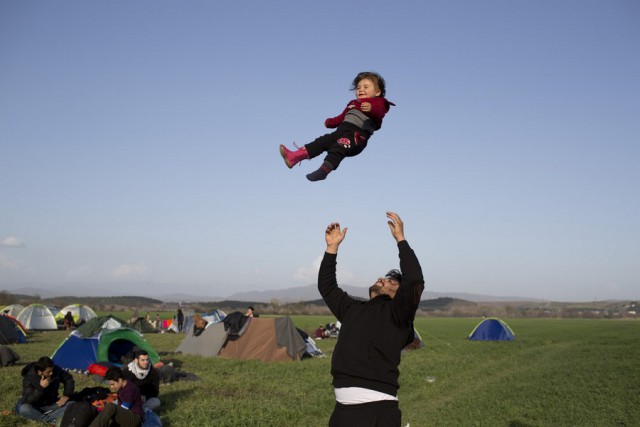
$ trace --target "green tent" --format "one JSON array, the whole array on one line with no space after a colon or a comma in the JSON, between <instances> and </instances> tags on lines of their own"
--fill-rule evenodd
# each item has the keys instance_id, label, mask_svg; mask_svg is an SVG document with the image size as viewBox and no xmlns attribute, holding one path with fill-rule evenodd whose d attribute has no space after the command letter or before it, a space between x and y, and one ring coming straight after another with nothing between
<instances>
[{"instance_id":1,"label":"green tent","mask_svg":"<svg viewBox=\"0 0 640 427\"><path fill-rule=\"evenodd\" d=\"M160 359L158 354L144 338L141 333L128 327L127 323L112 316L103 316L92 319L72 332L58 348L52 356L54 363L62 368L86 371L92 363L108 363L112 365L119 365L123 362L122 358L136 349L141 349L147 351L153 364L157 363Z\"/></svg>"}]
</instances>

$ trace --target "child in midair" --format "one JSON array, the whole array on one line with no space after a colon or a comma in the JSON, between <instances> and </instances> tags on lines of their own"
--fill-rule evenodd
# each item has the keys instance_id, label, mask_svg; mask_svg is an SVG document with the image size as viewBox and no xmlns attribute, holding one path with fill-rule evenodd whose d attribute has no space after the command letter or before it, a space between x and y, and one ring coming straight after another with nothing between
<instances>
[{"instance_id":1,"label":"child in midair","mask_svg":"<svg viewBox=\"0 0 640 427\"><path fill-rule=\"evenodd\" d=\"M351 90L355 91L356 99L350 101L342 113L336 117L326 119L325 124L327 128L338 128L333 132L322 136L295 151L288 150L284 145L280 145L280 152L287 166L291 168L302 160L316 157L324 152L328 152L323 163L318 170L306 175L307 179L311 181L324 180L331 171L337 169L340 163L344 158L359 155L366 147L369 139L373 133L381 127L383 118L393 104L385 98L385 81L379 74L372 72L360 72L353 81Z\"/></svg>"}]
</instances>

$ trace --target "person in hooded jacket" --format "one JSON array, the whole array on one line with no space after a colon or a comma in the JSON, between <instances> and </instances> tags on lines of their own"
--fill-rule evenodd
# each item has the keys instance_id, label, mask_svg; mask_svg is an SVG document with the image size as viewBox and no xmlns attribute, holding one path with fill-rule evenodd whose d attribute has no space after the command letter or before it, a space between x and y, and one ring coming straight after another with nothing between
<instances>
[{"instance_id":1,"label":"person in hooded jacket","mask_svg":"<svg viewBox=\"0 0 640 427\"><path fill-rule=\"evenodd\" d=\"M25 418L50 423L55 423L57 419L61 418L74 391L75 385L73 377L66 371L55 365L49 357L43 356L35 362L26 365L21 372L23 377L22 394L16 406L16 412ZM59 387L63 385L63 392L61 398L59 394Z\"/></svg>"},{"instance_id":2,"label":"person in hooded jacket","mask_svg":"<svg viewBox=\"0 0 640 427\"><path fill-rule=\"evenodd\" d=\"M326 249L318 274L318 288L322 297L331 311L342 324L332 358L331 371L336 403L329 421L329 427L359 427L363 426L401 427L401 412L398 404L399 370L402 349L413 339L413 323L424 288L424 280L420 262L404 237L404 223L396 213L386 212L388 226L397 244L401 271L391 270L383 277L378 278L369 290L370 300L364 301L350 296L337 285L336 272L338 248L346 236L347 228L341 229L339 222L330 224L325 231Z\"/></svg>"}]
</instances>

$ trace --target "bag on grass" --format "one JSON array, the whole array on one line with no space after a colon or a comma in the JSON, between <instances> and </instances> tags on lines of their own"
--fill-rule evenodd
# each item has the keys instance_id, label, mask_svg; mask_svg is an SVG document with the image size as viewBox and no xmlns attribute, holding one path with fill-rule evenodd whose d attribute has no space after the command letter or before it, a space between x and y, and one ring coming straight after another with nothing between
<instances>
[{"instance_id":1,"label":"bag on grass","mask_svg":"<svg viewBox=\"0 0 640 427\"><path fill-rule=\"evenodd\" d=\"M70 400L74 401L92 403L93 401L103 399L107 397L111 392L109 388L99 386L97 387L85 387L80 391L75 393L70 396Z\"/></svg>"},{"instance_id":2,"label":"bag on grass","mask_svg":"<svg viewBox=\"0 0 640 427\"><path fill-rule=\"evenodd\" d=\"M97 412L91 404L84 402L72 402L64 412L60 425L60 427L88 427L97 415Z\"/></svg>"},{"instance_id":3,"label":"bag on grass","mask_svg":"<svg viewBox=\"0 0 640 427\"><path fill-rule=\"evenodd\" d=\"M100 364L94 363L89 365L87 369L90 374L95 374L104 377L109 367L102 364Z\"/></svg>"},{"instance_id":4,"label":"bag on grass","mask_svg":"<svg viewBox=\"0 0 640 427\"><path fill-rule=\"evenodd\" d=\"M99 412L101 412L108 403L115 403L117 400L117 393L109 393L103 398L95 400L92 401L92 406Z\"/></svg>"}]
</instances>

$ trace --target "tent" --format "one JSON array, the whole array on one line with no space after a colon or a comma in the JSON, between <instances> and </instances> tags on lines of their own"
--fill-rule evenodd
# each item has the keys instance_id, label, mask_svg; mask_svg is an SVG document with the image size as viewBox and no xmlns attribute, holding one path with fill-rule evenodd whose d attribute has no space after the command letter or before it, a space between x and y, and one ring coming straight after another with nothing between
<instances>
[{"instance_id":1,"label":"tent","mask_svg":"<svg viewBox=\"0 0 640 427\"><path fill-rule=\"evenodd\" d=\"M193 317L193 313L185 314L182 331L178 331L178 325L176 320L167 328L167 331L176 332L187 333L192 331L194 324ZM226 317L226 313L217 309L215 309L210 312L201 315L202 318L206 320L209 324L221 322Z\"/></svg>"},{"instance_id":2,"label":"tent","mask_svg":"<svg viewBox=\"0 0 640 427\"><path fill-rule=\"evenodd\" d=\"M257 318L253 317L242 335L237 340L227 342L218 355L222 358L249 360L260 360L265 361L278 360L283 361L300 360L306 349L306 344L297 331L290 317L272 318Z\"/></svg>"},{"instance_id":3,"label":"tent","mask_svg":"<svg viewBox=\"0 0 640 427\"><path fill-rule=\"evenodd\" d=\"M487 318L480 322L474 329L469 336L468 339L473 340L496 341L509 341L515 339L515 335L508 325L503 321L497 318Z\"/></svg>"},{"instance_id":4,"label":"tent","mask_svg":"<svg viewBox=\"0 0 640 427\"><path fill-rule=\"evenodd\" d=\"M2 314L5 314L16 317L24 308L25 307L19 304L13 304L8 306L7 306L2 309Z\"/></svg>"},{"instance_id":5,"label":"tent","mask_svg":"<svg viewBox=\"0 0 640 427\"><path fill-rule=\"evenodd\" d=\"M88 306L83 304L71 304L61 309L55 316L56 322L62 322L67 313L71 312L73 316L76 325L80 324L96 317L97 317L96 313Z\"/></svg>"},{"instance_id":6,"label":"tent","mask_svg":"<svg viewBox=\"0 0 640 427\"><path fill-rule=\"evenodd\" d=\"M157 333L160 331L155 328L153 324L144 317L139 317L129 326L133 329L141 333Z\"/></svg>"},{"instance_id":7,"label":"tent","mask_svg":"<svg viewBox=\"0 0 640 427\"><path fill-rule=\"evenodd\" d=\"M31 304L23 309L18 315L17 318L28 330L58 330L57 325L53 314L47 306L40 304Z\"/></svg>"},{"instance_id":8,"label":"tent","mask_svg":"<svg viewBox=\"0 0 640 427\"><path fill-rule=\"evenodd\" d=\"M18 322L16 318L6 315L0 315L0 344L26 343L26 331L22 325Z\"/></svg>"},{"instance_id":9,"label":"tent","mask_svg":"<svg viewBox=\"0 0 640 427\"><path fill-rule=\"evenodd\" d=\"M222 347L225 343L227 339L227 331L225 331L223 323L219 322L220 323L209 324L205 330L200 335L196 336L193 333L193 327L185 331L186 336L176 350L176 353L214 357L218 355Z\"/></svg>"},{"instance_id":10,"label":"tent","mask_svg":"<svg viewBox=\"0 0 640 427\"><path fill-rule=\"evenodd\" d=\"M9 366L14 366L16 362L20 360L20 356L14 351L9 347L4 345L0 345L0 366L4 367Z\"/></svg>"},{"instance_id":11,"label":"tent","mask_svg":"<svg viewBox=\"0 0 640 427\"><path fill-rule=\"evenodd\" d=\"M416 350L424 347L424 343L419 333L415 327L414 325L413 336L413 341L406 346L405 346L403 350Z\"/></svg>"},{"instance_id":12,"label":"tent","mask_svg":"<svg viewBox=\"0 0 640 427\"><path fill-rule=\"evenodd\" d=\"M258 318L254 317L247 320L243 327L240 336L234 340L227 339L228 335L223 322L209 324L205 330L198 336L194 336L192 330L187 331L187 335L176 351L185 354L192 354L206 356L215 356L231 359L273 361L272 360L288 361L300 360L306 351L306 344L289 317L275 318Z\"/></svg>"},{"instance_id":13,"label":"tent","mask_svg":"<svg viewBox=\"0 0 640 427\"><path fill-rule=\"evenodd\" d=\"M50 310L54 317L58 314L60 310L56 307L52 305L48 305L47 307Z\"/></svg>"},{"instance_id":14,"label":"tent","mask_svg":"<svg viewBox=\"0 0 640 427\"><path fill-rule=\"evenodd\" d=\"M138 331L129 328L125 322L113 316L101 316L90 320L72 332L61 344L52 356L54 363L62 368L86 371L90 364L102 362L118 365L122 363L122 357L127 355L134 350L134 347L145 350L149 353L150 360L154 364L160 360L157 353Z\"/></svg>"}]
</instances>

